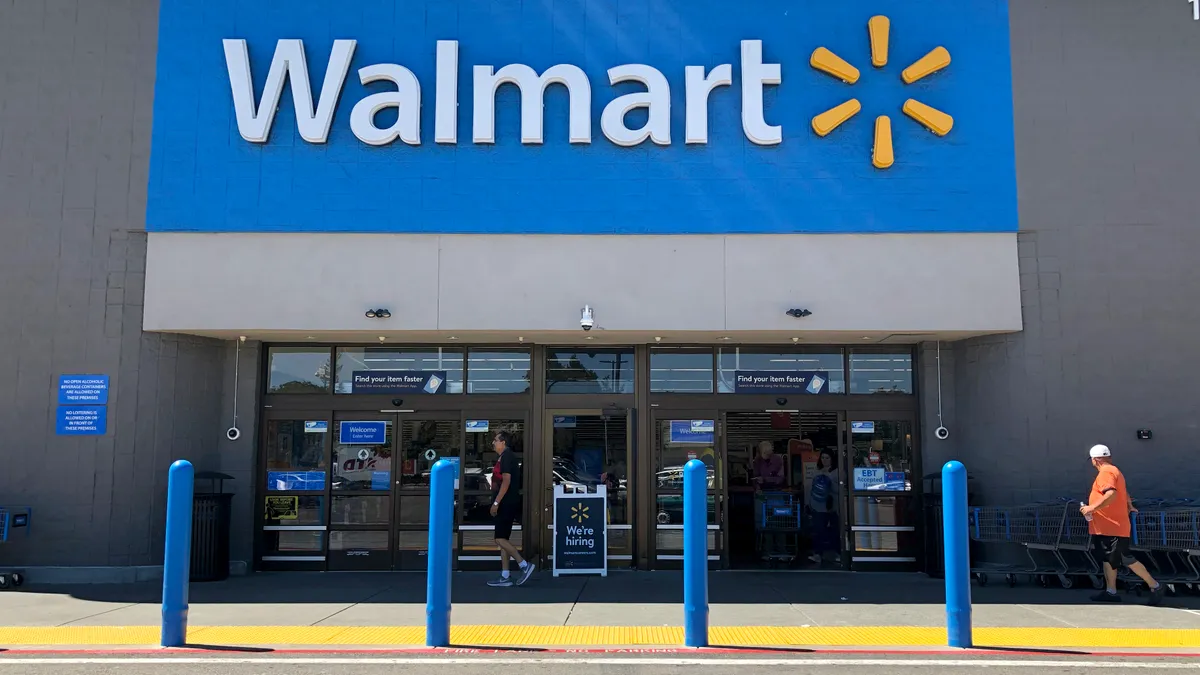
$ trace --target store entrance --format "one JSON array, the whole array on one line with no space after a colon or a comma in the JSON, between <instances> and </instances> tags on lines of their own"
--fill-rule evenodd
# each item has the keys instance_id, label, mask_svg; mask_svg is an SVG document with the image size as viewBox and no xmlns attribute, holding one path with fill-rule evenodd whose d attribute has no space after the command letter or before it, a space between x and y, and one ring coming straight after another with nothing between
<instances>
[{"instance_id":1,"label":"store entrance","mask_svg":"<svg viewBox=\"0 0 1200 675\"><path fill-rule=\"evenodd\" d=\"M842 543L843 483L840 472L839 414L835 412L759 411L726 413L724 439L728 481L728 563L731 568L843 568Z\"/></svg>"}]
</instances>

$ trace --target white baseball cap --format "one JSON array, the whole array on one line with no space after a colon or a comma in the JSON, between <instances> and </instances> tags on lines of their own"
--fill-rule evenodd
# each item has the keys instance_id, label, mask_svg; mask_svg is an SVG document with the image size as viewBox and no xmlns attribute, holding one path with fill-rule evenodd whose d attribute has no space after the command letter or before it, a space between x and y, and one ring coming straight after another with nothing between
<instances>
[{"instance_id":1,"label":"white baseball cap","mask_svg":"<svg viewBox=\"0 0 1200 675\"><path fill-rule=\"evenodd\" d=\"M1110 449L1106 445L1098 444L1091 447L1089 452L1090 458L1099 458L1110 457L1111 455Z\"/></svg>"}]
</instances>

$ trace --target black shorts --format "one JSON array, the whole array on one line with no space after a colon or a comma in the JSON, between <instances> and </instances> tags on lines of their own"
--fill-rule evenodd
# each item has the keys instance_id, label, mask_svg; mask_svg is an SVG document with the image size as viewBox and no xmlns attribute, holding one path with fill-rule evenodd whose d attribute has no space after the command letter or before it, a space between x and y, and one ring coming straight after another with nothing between
<instances>
[{"instance_id":1,"label":"black shorts","mask_svg":"<svg viewBox=\"0 0 1200 675\"><path fill-rule=\"evenodd\" d=\"M1093 543L1093 550L1098 561L1102 563L1106 562L1114 569L1126 567L1138 561L1130 552L1130 545L1131 541L1129 537L1105 536L1097 535L1092 537Z\"/></svg>"},{"instance_id":2,"label":"black shorts","mask_svg":"<svg viewBox=\"0 0 1200 675\"><path fill-rule=\"evenodd\" d=\"M494 521L495 527L494 534L494 538L508 540L511 536L514 523L519 519L521 508L520 502L512 501L509 501L500 503Z\"/></svg>"}]
</instances>

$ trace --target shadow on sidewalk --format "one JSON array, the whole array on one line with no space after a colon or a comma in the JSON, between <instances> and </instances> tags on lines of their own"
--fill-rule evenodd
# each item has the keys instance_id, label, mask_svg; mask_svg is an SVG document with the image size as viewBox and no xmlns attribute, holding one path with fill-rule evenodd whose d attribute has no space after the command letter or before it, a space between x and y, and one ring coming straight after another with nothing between
<instances>
[{"instance_id":1,"label":"shadow on sidewalk","mask_svg":"<svg viewBox=\"0 0 1200 675\"><path fill-rule=\"evenodd\" d=\"M771 605L787 604L806 605L941 605L944 601L944 582L919 574L855 573L711 573L709 579L710 604ZM257 573L213 583L193 583L190 589L190 601L195 604L308 604L335 603L425 604L425 576L421 572L329 573L294 573ZM677 604L683 600L681 571L615 572L606 577L554 577L544 571L520 588L490 588L486 584L492 573L458 572L453 576L453 603L506 604L588 603ZM64 595L82 600L115 603L159 603L162 583L150 582L124 585L31 585L18 592L29 594ZM1093 590L1069 590L1019 585L1015 587L972 587L973 602L977 605L1087 605ZM1169 597L1164 605L1180 609L1200 609L1200 597ZM1129 596L1126 605L1142 604L1145 600Z\"/></svg>"}]
</instances>

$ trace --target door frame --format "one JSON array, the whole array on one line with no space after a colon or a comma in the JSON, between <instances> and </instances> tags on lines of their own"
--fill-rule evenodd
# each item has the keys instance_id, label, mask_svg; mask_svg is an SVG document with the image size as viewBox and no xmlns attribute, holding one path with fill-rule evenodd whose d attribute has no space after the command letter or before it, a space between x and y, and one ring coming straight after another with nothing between
<instances>
[{"instance_id":1,"label":"door frame","mask_svg":"<svg viewBox=\"0 0 1200 675\"><path fill-rule=\"evenodd\" d=\"M843 568L854 571L916 571L922 562L923 548L921 515L923 482L918 411L900 408L860 410L847 410L842 421L840 472L845 488L842 492L843 521L841 525L843 541ZM853 468L852 461L853 440L851 426L852 421L868 421L909 422L911 438L911 469L909 479L909 490L905 492L883 493L905 497L913 516L911 526L897 526L893 529L872 531L911 532L913 537L912 555L906 555L904 550L891 555L856 555L854 544L855 526L856 514L853 509L856 492L853 488ZM867 491L857 491L866 496Z\"/></svg>"}]
</instances>

